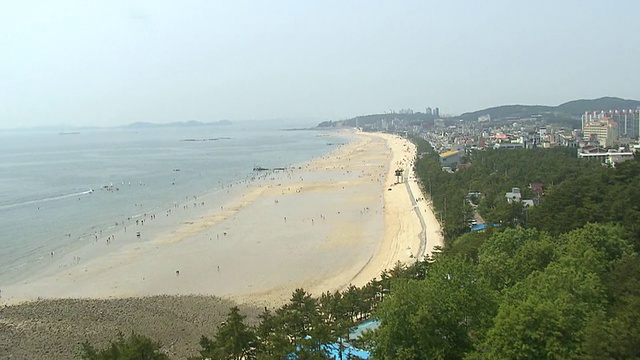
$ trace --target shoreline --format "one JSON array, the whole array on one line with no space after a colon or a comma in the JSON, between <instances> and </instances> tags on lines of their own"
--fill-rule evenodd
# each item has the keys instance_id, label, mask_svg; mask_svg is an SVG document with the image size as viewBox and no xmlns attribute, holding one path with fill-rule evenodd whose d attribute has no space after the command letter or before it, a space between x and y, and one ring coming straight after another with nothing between
<instances>
[{"instance_id":1,"label":"shoreline","mask_svg":"<svg viewBox=\"0 0 640 360\"><path fill-rule=\"evenodd\" d=\"M145 224L118 229L106 244L96 241L57 261L59 270L47 276L37 275L19 283L3 286L0 303L14 304L37 299L91 298L104 299L166 295L211 295L240 302L277 306L287 300L295 288L302 287L316 296L325 291L341 290L350 284L362 286L399 261L406 263L430 254L433 247L442 244L436 219L426 203L411 199L423 197L412 174L415 146L407 140L394 135L350 131L338 134L351 140L326 155L284 171L259 172L251 179L240 180L228 189L230 197L219 209L211 205L215 192L199 196L191 201L145 219ZM404 167L407 184L395 184L395 169ZM426 248L419 237L423 230L417 211L426 216ZM60 267L63 262L71 266ZM417 253L423 247L424 254Z\"/></svg>"},{"instance_id":2,"label":"shoreline","mask_svg":"<svg viewBox=\"0 0 640 360\"><path fill-rule=\"evenodd\" d=\"M105 238L132 220L144 218L144 214L159 214L176 204L183 204L186 197L199 196L216 191L215 201L226 195L227 185L234 185L240 180L247 180L260 174L251 170L256 164L269 167L290 166L304 163L331 152L343 141L335 136L340 130L305 131L298 134L284 131L277 124L257 123L256 127L243 125L220 129L199 128L147 129L136 131L117 129L102 132L88 131L69 144L68 139L42 134L30 134L10 147L10 155L25 161L24 165L17 165L20 161L9 163L8 185L4 190L0 207L4 229L0 245L0 288L27 278L51 263L50 252L60 255L75 251L102 233ZM210 143L198 142L180 142L184 137L230 136L230 141ZM29 144L34 141L41 144L31 157L27 156ZM59 149L72 145L68 158ZM37 159L49 159L46 166L37 166ZM21 169L27 175L20 180Z\"/></svg>"}]
</instances>

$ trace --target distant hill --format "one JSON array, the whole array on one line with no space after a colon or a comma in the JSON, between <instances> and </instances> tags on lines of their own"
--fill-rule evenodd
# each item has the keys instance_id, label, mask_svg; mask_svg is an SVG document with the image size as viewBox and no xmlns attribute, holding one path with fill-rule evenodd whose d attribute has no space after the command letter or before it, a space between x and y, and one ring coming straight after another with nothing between
<instances>
[{"instance_id":1,"label":"distant hill","mask_svg":"<svg viewBox=\"0 0 640 360\"><path fill-rule=\"evenodd\" d=\"M554 108L555 107L542 105L505 105L499 106L462 114L456 117L465 120L475 120L479 117L485 115L490 115L492 120L500 119L517 118L529 117L537 114L553 112Z\"/></svg>"},{"instance_id":2,"label":"distant hill","mask_svg":"<svg viewBox=\"0 0 640 360\"><path fill-rule=\"evenodd\" d=\"M574 118L579 116L586 111L593 111L623 109L635 109L640 106L640 101L634 100L629 100L613 97L604 97L597 99L584 99L567 102L557 106L535 105L507 105L489 108L477 111L466 113L456 117L457 118L468 120L474 120L483 115L490 115L493 120L529 117L536 115L551 115L555 118Z\"/></svg>"},{"instance_id":3,"label":"distant hill","mask_svg":"<svg viewBox=\"0 0 640 360\"><path fill-rule=\"evenodd\" d=\"M557 107L560 111L576 115L580 115L587 111L597 111L606 110L604 111L612 110L635 109L640 106L640 101L636 100L630 100L613 97L604 97L599 99L589 100L575 100L562 104Z\"/></svg>"},{"instance_id":4,"label":"distant hill","mask_svg":"<svg viewBox=\"0 0 640 360\"><path fill-rule=\"evenodd\" d=\"M145 128L168 127L190 127L207 126L211 126L230 125L233 123L227 120L223 120L212 122L203 122L192 120L183 122L161 123L141 122L137 122L124 126L130 128Z\"/></svg>"},{"instance_id":5,"label":"distant hill","mask_svg":"<svg viewBox=\"0 0 640 360\"><path fill-rule=\"evenodd\" d=\"M623 99L615 97L604 97L596 99L585 99L570 101L557 106L539 105L504 105L466 113L450 118L450 120L464 119L470 121L475 121L481 116L489 114L494 121L506 121L525 118L537 117L549 123L557 124L571 128L579 127L580 115L587 111L635 109L640 107L640 101ZM395 119L417 124L426 123L433 123L434 115L417 112L409 114L394 113L376 114L358 116L350 119L334 121L325 121L319 124L318 127L337 127L342 126L355 127L356 123L360 127L370 124L378 123L380 120L391 121Z\"/></svg>"}]
</instances>

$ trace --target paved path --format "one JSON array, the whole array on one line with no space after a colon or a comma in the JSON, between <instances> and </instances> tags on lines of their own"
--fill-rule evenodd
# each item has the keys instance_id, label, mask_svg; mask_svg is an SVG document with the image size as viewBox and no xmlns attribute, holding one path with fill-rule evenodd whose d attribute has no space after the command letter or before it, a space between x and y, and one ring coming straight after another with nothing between
<instances>
[{"instance_id":1,"label":"paved path","mask_svg":"<svg viewBox=\"0 0 640 360\"><path fill-rule=\"evenodd\" d=\"M417 215L419 219L421 224L422 230L419 235L420 240L420 244L416 256L418 260L422 260L425 255L427 243L427 235L426 237L427 226L422 213L420 207L417 202L411 185L412 181L415 182L415 180L409 180L414 177L409 175L413 175L411 165L410 163L405 170L403 179L410 197L413 208ZM418 187L417 191L421 198L422 197L422 193Z\"/></svg>"}]
</instances>

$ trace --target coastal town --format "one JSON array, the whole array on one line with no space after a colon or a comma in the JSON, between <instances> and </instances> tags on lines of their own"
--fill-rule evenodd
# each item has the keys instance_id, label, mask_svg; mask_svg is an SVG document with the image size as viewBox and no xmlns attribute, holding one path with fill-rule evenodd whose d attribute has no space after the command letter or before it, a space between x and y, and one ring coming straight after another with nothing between
<instances>
[{"instance_id":1,"label":"coastal town","mask_svg":"<svg viewBox=\"0 0 640 360\"><path fill-rule=\"evenodd\" d=\"M473 118L457 116L441 116L439 109L425 108L422 119L411 110L403 110L389 113L361 126L366 131L383 131L406 135L411 134L417 135L430 142L435 150L440 154L444 171L453 171L458 167L465 167L461 159L471 151L487 149L517 149L548 148L562 146L576 149L576 156L595 160L609 166L614 166L619 163L633 158L633 154L640 150L640 107L636 106L631 109L593 110L571 115L564 121L560 122L548 113L533 113L522 116L507 114L507 116L493 117L488 113ZM408 114L412 115L412 119L406 119Z\"/></svg>"}]
</instances>

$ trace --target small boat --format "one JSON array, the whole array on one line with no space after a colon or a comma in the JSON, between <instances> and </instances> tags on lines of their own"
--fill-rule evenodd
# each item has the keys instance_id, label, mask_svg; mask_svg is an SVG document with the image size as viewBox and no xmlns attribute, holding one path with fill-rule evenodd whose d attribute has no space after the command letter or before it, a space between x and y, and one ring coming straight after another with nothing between
<instances>
[{"instance_id":1,"label":"small boat","mask_svg":"<svg viewBox=\"0 0 640 360\"><path fill-rule=\"evenodd\" d=\"M267 171L270 169L266 168L257 166L254 166L253 171Z\"/></svg>"}]
</instances>

